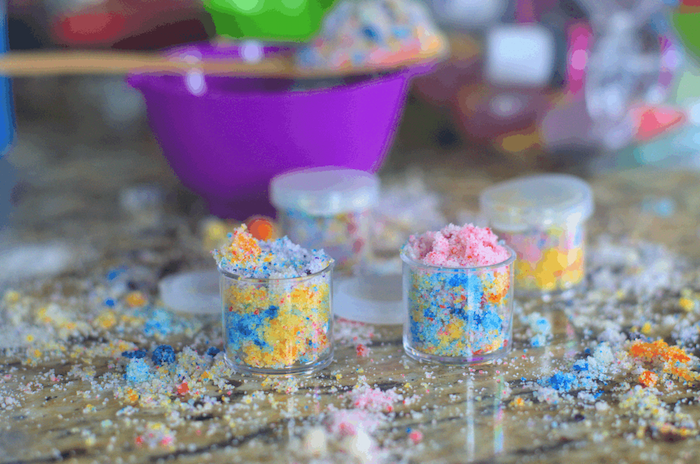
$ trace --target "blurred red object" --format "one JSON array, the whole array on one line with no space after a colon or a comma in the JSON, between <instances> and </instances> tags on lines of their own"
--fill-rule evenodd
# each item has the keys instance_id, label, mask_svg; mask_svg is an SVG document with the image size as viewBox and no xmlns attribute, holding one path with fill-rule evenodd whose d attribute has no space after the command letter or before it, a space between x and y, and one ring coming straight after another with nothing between
<instances>
[{"instance_id":1,"label":"blurred red object","mask_svg":"<svg viewBox=\"0 0 700 464\"><path fill-rule=\"evenodd\" d=\"M473 36L458 34L454 34L449 37L451 50L451 55L450 59L440 64L432 73L414 78L413 83L413 92L421 99L434 106L450 107L456 93L466 84L479 80L482 72L480 43Z\"/></svg>"},{"instance_id":2,"label":"blurred red object","mask_svg":"<svg viewBox=\"0 0 700 464\"><path fill-rule=\"evenodd\" d=\"M687 118L684 112L672 107L654 107L649 105L633 108L631 112L636 124L637 130L635 138L640 142L645 142L653 139L673 129L681 126L685 123Z\"/></svg>"},{"instance_id":3,"label":"blurred red object","mask_svg":"<svg viewBox=\"0 0 700 464\"><path fill-rule=\"evenodd\" d=\"M551 105L548 94L539 89L528 90L504 89L495 88L482 83L475 83L461 87L452 100L453 113L459 127L469 138L480 141L487 142L504 134L523 131L529 128L537 121L546 114Z\"/></svg>"},{"instance_id":4,"label":"blurred red object","mask_svg":"<svg viewBox=\"0 0 700 464\"><path fill-rule=\"evenodd\" d=\"M121 43L121 48L155 48L208 38L201 20L205 15L202 3L196 0L106 0L102 2L75 9L66 8L51 19L51 34L57 43L68 46L91 47L107 47ZM123 42L130 40L129 47L124 47Z\"/></svg>"}]
</instances>

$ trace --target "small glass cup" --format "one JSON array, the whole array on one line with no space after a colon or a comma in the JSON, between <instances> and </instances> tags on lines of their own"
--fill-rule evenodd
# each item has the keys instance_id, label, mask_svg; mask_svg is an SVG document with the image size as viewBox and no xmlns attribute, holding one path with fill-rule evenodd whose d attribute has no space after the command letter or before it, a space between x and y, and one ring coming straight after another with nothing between
<instances>
[{"instance_id":1,"label":"small glass cup","mask_svg":"<svg viewBox=\"0 0 700 464\"><path fill-rule=\"evenodd\" d=\"M493 265L462 268L452 268L432 266L415 261L402 250L401 257L403 261L403 293L406 312L403 341L405 352L416 360L465 365L485 363L507 356L512 347L512 333L515 251L501 243L508 251L509 255L505 261Z\"/></svg>"},{"instance_id":2,"label":"small glass cup","mask_svg":"<svg viewBox=\"0 0 700 464\"><path fill-rule=\"evenodd\" d=\"M245 373L267 375L309 374L325 368L332 362L334 350L333 340L332 281L333 261L328 267L317 273L295 278L269 278L263 279L241 278L220 269L220 285L223 307L224 350L227 362L235 369Z\"/></svg>"}]
</instances>

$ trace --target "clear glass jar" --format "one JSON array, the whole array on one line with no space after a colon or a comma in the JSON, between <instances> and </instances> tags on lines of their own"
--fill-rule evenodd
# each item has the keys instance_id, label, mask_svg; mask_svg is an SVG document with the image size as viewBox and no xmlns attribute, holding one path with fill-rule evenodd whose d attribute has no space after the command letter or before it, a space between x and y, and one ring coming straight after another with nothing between
<instances>
[{"instance_id":1,"label":"clear glass jar","mask_svg":"<svg viewBox=\"0 0 700 464\"><path fill-rule=\"evenodd\" d=\"M531 297L546 294L554 294L580 287L585 281L585 250L586 222L594 210L592 191L587 183L577 177L566 175L539 175L503 182L483 191L480 199L482 212L487 216L494 232L516 251L515 279L519 296Z\"/></svg>"},{"instance_id":2,"label":"clear glass jar","mask_svg":"<svg viewBox=\"0 0 700 464\"><path fill-rule=\"evenodd\" d=\"M236 369L242 372L267 375L284 374L305 374L315 372L326 367L333 361L333 343L332 278L334 262L318 273L302 277L257 279L241 278L220 269L220 284L223 308L224 349L227 361Z\"/></svg>"},{"instance_id":3,"label":"clear glass jar","mask_svg":"<svg viewBox=\"0 0 700 464\"><path fill-rule=\"evenodd\" d=\"M372 209L378 201L379 189L379 180L375 174L357 170L330 167L289 172L276 177L271 181L270 188L271 202L277 210L282 233L288 236L291 241L309 249L322 249L336 261L335 274L341 276L352 276L371 253L371 233Z\"/></svg>"},{"instance_id":4,"label":"clear glass jar","mask_svg":"<svg viewBox=\"0 0 700 464\"><path fill-rule=\"evenodd\" d=\"M506 356L512 348L513 293L515 252L506 246L510 256L504 262L493 265L463 268L451 268L431 266L415 261L402 250L404 305L407 309L403 340L404 348L407 354L417 360L456 364L476 364L489 362Z\"/></svg>"}]
</instances>

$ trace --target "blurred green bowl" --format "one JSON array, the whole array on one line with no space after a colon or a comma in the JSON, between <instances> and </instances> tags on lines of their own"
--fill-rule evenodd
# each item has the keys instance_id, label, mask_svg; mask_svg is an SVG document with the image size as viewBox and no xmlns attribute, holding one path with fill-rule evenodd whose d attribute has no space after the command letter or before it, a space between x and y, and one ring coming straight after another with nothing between
<instances>
[{"instance_id":1,"label":"blurred green bowl","mask_svg":"<svg viewBox=\"0 0 700 464\"><path fill-rule=\"evenodd\" d=\"M308 42L318 33L325 15L337 0L204 0L204 7L211 16L218 35L238 39L253 39L270 42Z\"/></svg>"}]
</instances>

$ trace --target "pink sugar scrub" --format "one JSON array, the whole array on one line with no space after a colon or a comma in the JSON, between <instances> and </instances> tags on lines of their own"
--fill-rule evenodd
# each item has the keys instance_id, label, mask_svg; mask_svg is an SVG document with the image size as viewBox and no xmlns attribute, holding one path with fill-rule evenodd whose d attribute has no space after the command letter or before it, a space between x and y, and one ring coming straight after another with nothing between
<instances>
[{"instance_id":1,"label":"pink sugar scrub","mask_svg":"<svg viewBox=\"0 0 700 464\"><path fill-rule=\"evenodd\" d=\"M408 257L427 265L452 268L461 268L492 265L506 261L509 257L508 251L498 243L498 237L488 228L481 228L468 223L461 227L451 224L436 232L431 231L419 236L411 236L405 249Z\"/></svg>"}]
</instances>

